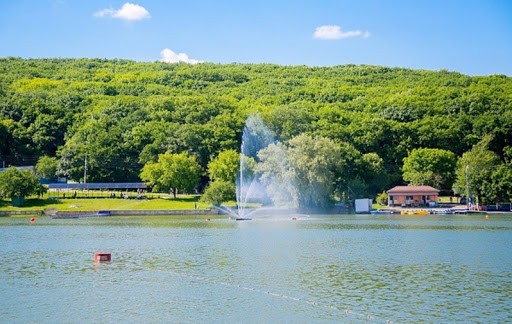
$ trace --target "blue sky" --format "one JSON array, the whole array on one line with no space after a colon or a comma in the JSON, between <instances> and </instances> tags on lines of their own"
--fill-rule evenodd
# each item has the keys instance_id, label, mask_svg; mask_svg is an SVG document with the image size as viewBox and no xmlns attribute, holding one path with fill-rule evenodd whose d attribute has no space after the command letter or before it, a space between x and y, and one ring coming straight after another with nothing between
<instances>
[{"instance_id":1,"label":"blue sky","mask_svg":"<svg viewBox=\"0 0 512 324\"><path fill-rule=\"evenodd\" d=\"M122 1L112 0L1 0L0 5L0 57L13 56L27 58L59 57L120 58L141 61L174 61L228 63L272 63L284 65L330 66L348 64L366 64L434 70L445 69L471 75L505 74L512 77L512 1L506 0L426 0L388 1L350 0L283 1L275 0L243 1L213 0L209 1L139 0Z\"/></svg>"}]
</instances>

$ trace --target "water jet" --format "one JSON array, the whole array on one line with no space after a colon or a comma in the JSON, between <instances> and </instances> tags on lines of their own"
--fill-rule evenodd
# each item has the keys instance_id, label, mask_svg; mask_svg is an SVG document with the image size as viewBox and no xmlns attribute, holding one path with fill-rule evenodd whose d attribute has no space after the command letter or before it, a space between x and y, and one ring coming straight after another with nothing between
<instances>
[{"instance_id":1,"label":"water jet","mask_svg":"<svg viewBox=\"0 0 512 324\"><path fill-rule=\"evenodd\" d=\"M269 199L270 195L267 190L270 185L277 189L281 185L278 179L265 179L264 184L258 173L256 166L259 161L258 153L263 149L276 142L271 132L261 119L256 115L250 115L247 120L243 130L240 153L239 170L236 180L236 199L237 205L232 208L225 206L214 207L222 212L229 215L231 219L239 221L244 220L250 220L255 217L271 216L276 217L277 215L290 214L290 209L285 206L275 206L275 199ZM274 154L279 154L279 146L273 145L278 150L273 150ZM271 208L270 200L274 203ZM285 185L290 186L287 182Z\"/></svg>"}]
</instances>

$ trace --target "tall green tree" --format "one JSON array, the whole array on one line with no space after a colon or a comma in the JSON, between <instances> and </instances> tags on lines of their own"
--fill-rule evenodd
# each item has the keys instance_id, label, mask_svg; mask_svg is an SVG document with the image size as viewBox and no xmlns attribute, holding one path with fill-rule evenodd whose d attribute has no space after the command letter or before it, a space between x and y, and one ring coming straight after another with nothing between
<instances>
[{"instance_id":1,"label":"tall green tree","mask_svg":"<svg viewBox=\"0 0 512 324\"><path fill-rule=\"evenodd\" d=\"M387 188L389 184L389 176L385 168L383 159L379 155L375 153L367 153L362 155L361 160L361 167L357 168L362 172L357 172L361 176L368 188L368 191L364 193L370 197L373 197Z\"/></svg>"},{"instance_id":2,"label":"tall green tree","mask_svg":"<svg viewBox=\"0 0 512 324\"><path fill-rule=\"evenodd\" d=\"M212 204L218 206L222 203L227 201L236 199L236 194L235 179L239 172L240 166L240 154L234 150L226 150L219 153L218 156L208 163L208 174L211 181L205 190L201 200Z\"/></svg>"},{"instance_id":3,"label":"tall green tree","mask_svg":"<svg viewBox=\"0 0 512 324\"><path fill-rule=\"evenodd\" d=\"M457 161L455 154L453 152L441 149L429 148L420 148L418 149L413 149L403 161L403 179L413 185L429 185L435 188L442 189L447 189L451 188L455 179L455 172Z\"/></svg>"},{"instance_id":4,"label":"tall green tree","mask_svg":"<svg viewBox=\"0 0 512 324\"><path fill-rule=\"evenodd\" d=\"M270 189L270 198L275 200L275 197L286 198L287 194L300 209L324 209L330 206L335 186L337 164L341 151L339 146L332 140L321 137L313 137L306 135L299 135L290 140L287 147L281 144L271 145L265 149L261 150L258 156L261 160L259 171L262 175L262 180Z\"/></svg>"},{"instance_id":5,"label":"tall green tree","mask_svg":"<svg viewBox=\"0 0 512 324\"><path fill-rule=\"evenodd\" d=\"M280 142L269 145L258 152L258 157L260 161L256 166L256 176L266 189L266 193L274 205L281 207L295 208L299 206L299 192L300 188L297 187L295 176L288 157L288 147Z\"/></svg>"},{"instance_id":6,"label":"tall green tree","mask_svg":"<svg viewBox=\"0 0 512 324\"><path fill-rule=\"evenodd\" d=\"M58 166L58 161L55 157L43 156L41 157L40 157L35 167L35 173L37 177L48 179L55 179L56 177Z\"/></svg>"},{"instance_id":7,"label":"tall green tree","mask_svg":"<svg viewBox=\"0 0 512 324\"><path fill-rule=\"evenodd\" d=\"M24 198L34 194L40 195L45 192L46 188L40 184L39 180L31 170L21 170L14 167L9 167L6 171L0 172L0 196L3 197L13 199L13 204L15 198L19 198L23 200Z\"/></svg>"},{"instance_id":8,"label":"tall green tree","mask_svg":"<svg viewBox=\"0 0 512 324\"><path fill-rule=\"evenodd\" d=\"M491 182L489 187L487 191L489 200L496 203L503 202L508 202L512 201L512 146L507 146L504 150L504 163L500 163L495 169L492 173L491 178Z\"/></svg>"},{"instance_id":9,"label":"tall green tree","mask_svg":"<svg viewBox=\"0 0 512 324\"><path fill-rule=\"evenodd\" d=\"M335 164L335 193L340 201L351 199L368 195L368 191L370 186L371 181L376 180L377 175L374 174L379 163L380 163L375 155L361 156L361 154L352 144L343 141L342 143L338 144L340 150L339 155L336 159Z\"/></svg>"},{"instance_id":10,"label":"tall green tree","mask_svg":"<svg viewBox=\"0 0 512 324\"><path fill-rule=\"evenodd\" d=\"M140 176L148 185L153 187L153 190L171 192L176 199L178 191L183 191L189 193L198 185L202 171L202 169L194 157L185 152L178 154L173 154L169 151L164 154L159 154L157 162L149 162L144 166Z\"/></svg>"},{"instance_id":11,"label":"tall green tree","mask_svg":"<svg viewBox=\"0 0 512 324\"><path fill-rule=\"evenodd\" d=\"M299 206L307 208L319 209L325 209L329 207L333 198L333 194L336 183L336 176L338 165L342 151L340 145L330 139L322 137L313 137L305 135L299 135L289 141L288 159L292 168L296 183L299 189Z\"/></svg>"},{"instance_id":12,"label":"tall green tree","mask_svg":"<svg viewBox=\"0 0 512 324\"><path fill-rule=\"evenodd\" d=\"M212 160L208 163L208 173L211 180L218 181L230 182L234 183L235 179L238 174L240 167L240 153L236 152L237 151L231 149L220 152L217 157Z\"/></svg>"},{"instance_id":13,"label":"tall green tree","mask_svg":"<svg viewBox=\"0 0 512 324\"><path fill-rule=\"evenodd\" d=\"M493 152L488 149L488 145L491 140L491 137L486 137L474 145L470 151L464 153L457 163L456 180L454 184L454 190L464 194L465 196L476 197L479 203L486 203L489 197L490 198L488 189L491 187L492 175L496 168L500 163L499 157Z\"/></svg>"}]
</instances>

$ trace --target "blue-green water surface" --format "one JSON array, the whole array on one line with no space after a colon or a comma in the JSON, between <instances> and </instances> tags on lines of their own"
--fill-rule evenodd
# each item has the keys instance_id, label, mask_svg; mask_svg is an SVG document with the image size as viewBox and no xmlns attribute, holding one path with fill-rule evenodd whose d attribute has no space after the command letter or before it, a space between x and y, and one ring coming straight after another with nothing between
<instances>
[{"instance_id":1,"label":"blue-green water surface","mask_svg":"<svg viewBox=\"0 0 512 324\"><path fill-rule=\"evenodd\" d=\"M0 321L4 323L193 323L319 323L352 322L408 323L413 322L512 322L512 215L472 216L406 216L394 215L372 216L340 215L325 216L266 218L237 222L221 217L206 221L204 217L114 217L56 220L40 217L33 225L25 218L0 218ZM93 263L94 252L111 252L111 263Z\"/></svg>"}]
</instances>

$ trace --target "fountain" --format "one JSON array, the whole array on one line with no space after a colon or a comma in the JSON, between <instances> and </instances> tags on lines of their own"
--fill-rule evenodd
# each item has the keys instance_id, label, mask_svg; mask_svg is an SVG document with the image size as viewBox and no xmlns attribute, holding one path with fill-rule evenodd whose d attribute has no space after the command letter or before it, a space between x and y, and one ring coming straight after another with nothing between
<instances>
[{"instance_id":1,"label":"fountain","mask_svg":"<svg viewBox=\"0 0 512 324\"><path fill-rule=\"evenodd\" d=\"M221 211L227 213L232 219L239 220L249 220L255 216L282 214L290 212L289 206L285 203L276 203L280 199L270 199L267 188L272 187L274 192L282 185L291 186L282 179L277 183L276 179L266 179L263 182L256 169L256 165L260 160L257 153L271 145L273 154L279 154L280 145L275 145L275 141L270 131L259 117L255 115L250 115L247 120L243 132L242 136L239 173L236 180L236 198L237 204L236 208L231 208L224 206L216 207ZM270 204L270 202L274 203L272 207L262 207ZM281 162L286 160L280 157Z\"/></svg>"}]
</instances>

